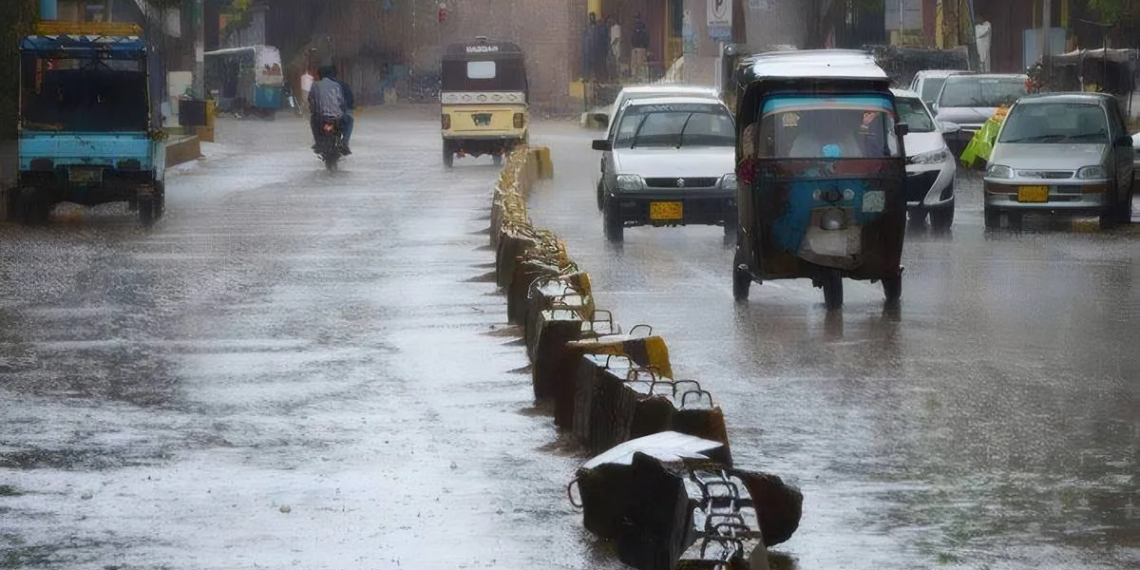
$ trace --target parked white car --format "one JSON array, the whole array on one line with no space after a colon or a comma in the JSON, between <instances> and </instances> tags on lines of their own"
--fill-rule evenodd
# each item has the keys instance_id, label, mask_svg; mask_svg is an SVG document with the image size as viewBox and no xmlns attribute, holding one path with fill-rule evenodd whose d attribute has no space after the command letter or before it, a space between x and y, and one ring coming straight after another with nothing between
<instances>
[{"instance_id":1,"label":"parked white car","mask_svg":"<svg viewBox=\"0 0 1140 570\"><path fill-rule=\"evenodd\" d=\"M948 147L944 138L945 133L956 131L959 127L952 123L939 123L917 93L909 91L894 90L900 121L908 125L909 130L903 141L907 156L907 183L906 188L908 212L912 222L923 222L928 214L933 228L940 230L948 229L952 224L955 212L955 181L957 170L956 160Z\"/></svg>"}]
</instances>

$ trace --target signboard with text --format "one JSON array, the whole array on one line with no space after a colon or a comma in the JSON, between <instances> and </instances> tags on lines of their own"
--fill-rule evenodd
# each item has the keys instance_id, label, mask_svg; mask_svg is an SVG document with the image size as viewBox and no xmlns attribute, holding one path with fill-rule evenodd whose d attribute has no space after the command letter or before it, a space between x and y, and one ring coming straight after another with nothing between
<instances>
[{"instance_id":1,"label":"signboard with text","mask_svg":"<svg viewBox=\"0 0 1140 570\"><path fill-rule=\"evenodd\" d=\"M733 0L706 0L707 10L708 34L711 39L722 41L731 41L732 37L733 9Z\"/></svg>"}]
</instances>

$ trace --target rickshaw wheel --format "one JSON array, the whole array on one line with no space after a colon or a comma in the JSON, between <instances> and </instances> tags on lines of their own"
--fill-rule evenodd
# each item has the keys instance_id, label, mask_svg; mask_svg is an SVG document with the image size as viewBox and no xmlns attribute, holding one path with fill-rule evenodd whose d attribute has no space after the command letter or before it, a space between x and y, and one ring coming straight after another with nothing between
<instances>
[{"instance_id":1,"label":"rickshaw wheel","mask_svg":"<svg viewBox=\"0 0 1140 570\"><path fill-rule=\"evenodd\" d=\"M822 279L822 287L824 295L825 304L828 310L833 310L841 308L843 304L843 286L842 277L839 271L834 269L827 270Z\"/></svg>"},{"instance_id":2,"label":"rickshaw wheel","mask_svg":"<svg viewBox=\"0 0 1140 570\"><path fill-rule=\"evenodd\" d=\"M151 227L155 222L157 217L156 214L156 200L153 198L144 198L139 200L138 201L138 215L140 223L145 227Z\"/></svg>"},{"instance_id":3,"label":"rickshaw wheel","mask_svg":"<svg viewBox=\"0 0 1140 570\"><path fill-rule=\"evenodd\" d=\"M445 144L443 150L443 161L444 165L448 168L452 168L454 164L454 152Z\"/></svg>"},{"instance_id":4,"label":"rickshaw wheel","mask_svg":"<svg viewBox=\"0 0 1140 570\"><path fill-rule=\"evenodd\" d=\"M885 297L888 302L896 302L901 299L902 289L902 284L901 275L893 277L882 279L882 285Z\"/></svg>"},{"instance_id":5,"label":"rickshaw wheel","mask_svg":"<svg viewBox=\"0 0 1140 570\"><path fill-rule=\"evenodd\" d=\"M748 271L737 266L733 270L733 291L734 299L739 302L747 301L749 296L750 288L752 281L751 275Z\"/></svg>"}]
</instances>

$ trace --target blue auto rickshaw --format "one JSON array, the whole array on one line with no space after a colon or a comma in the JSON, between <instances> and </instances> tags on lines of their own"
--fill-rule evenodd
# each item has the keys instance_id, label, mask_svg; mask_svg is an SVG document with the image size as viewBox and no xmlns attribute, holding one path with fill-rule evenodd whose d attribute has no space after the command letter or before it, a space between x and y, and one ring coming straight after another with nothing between
<instances>
[{"instance_id":1,"label":"blue auto rickshaw","mask_svg":"<svg viewBox=\"0 0 1140 570\"><path fill-rule=\"evenodd\" d=\"M36 35L23 39L20 46L19 186L9 192L9 215L28 223L45 222L55 204L65 201L90 206L113 202L128 202L146 226L163 216L165 205L165 147L158 102L161 86L152 84L150 49L137 26L129 24L41 22Z\"/></svg>"},{"instance_id":2,"label":"blue auto rickshaw","mask_svg":"<svg viewBox=\"0 0 1140 570\"><path fill-rule=\"evenodd\" d=\"M807 278L824 291L825 303L830 310L843 304L843 279L881 281L887 301L897 301L901 295L901 256L906 221L904 125L899 123L888 76L867 53L839 50L812 50L755 55L744 59L738 68L737 157L739 225L733 275L735 299L747 300L751 283L767 280Z\"/></svg>"}]
</instances>

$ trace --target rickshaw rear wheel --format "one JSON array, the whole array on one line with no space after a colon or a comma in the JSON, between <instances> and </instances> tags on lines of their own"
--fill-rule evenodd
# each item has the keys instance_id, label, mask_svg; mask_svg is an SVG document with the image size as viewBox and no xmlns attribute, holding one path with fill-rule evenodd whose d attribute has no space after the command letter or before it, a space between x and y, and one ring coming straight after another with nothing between
<instances>
[{"instance_id":1,"label":"rickshaw rear wheel","mask_svg":"<svg viewBox=\"0 0 1140 570\"><path fill-rule=\"evenodd\" d=\"M19 192L18 202L18 209L20 218L23 223L33 225L47 223L52 208L52 204L47 200L43 198L35 188L21 188Z\"/></svg>"},{"instance_id":2,"label":"rickshaw rear wheel","mask_svg":"<svg viewBox=\"0 0 1140 570\"><path fill-rule=\"evenodd\" d=\"M154 224L157 218L156 213L156 200L153 198L143 198L138 200L138 215L140 223L145 227L149 227Z\"/></svg>"},{"instance_id":3,"label":"rickshaw rear wheel","mask_svg":"<svg viewBox=\"0 0 1140 570\"><path fill-rule=\"evenodd\" d=\"M603 209L603 219L605 236L610 242L619 243L624 240L624 224L620 214L620 208L616 201L609 197L606 197Z\"/></svg>"},{"instance_id":4,"label":"rickshaw rear wheel","mask_svg":"<svg viewBox=\"0 0 1140 570\"><path fill-rule=\"evenodd\" d=\"M733 268L733 291L734 299L738 302L743 302L748 300L752 278L748 270L738 266Z\"/></svg>"},{"instance_id":5,"label":"rickshaw rear wheel","mask_svg":"<svg viewBox=\"0 0 1140 570\"><path fill-rule=\"evenodd\" d=\"M455 154L445 141L443 148L443 162L446 168L452 168L454 164L454 158Z\"/></svg>"},{"instance_id":6,"label":"rickshaw rear wheel","mask_svg":"<svg viewBox=\"0 0 1140 570\"><path fill-rule=\"evenodd\" d=\"M829 269L824 274L822 281L822 286L825 304L828 310L835 310L843 307L843 283L841 273L835 269Z\"/></svg>"},{"instance_id":7,"label":"rickshaw rear wheel","mask_svg":"<svg viewBox=\"0 0 1140 570\"><path fill-rule=\"evenodd\" d=\"M1135 189L1135 182L1133 182L1123 200L1117 213L1118 215L1118 223L1127 225L1131 223L1132 211L1132 205Z\"/></svg>"},{"instance_id":8,"label":"rickshaw rear wheel","mask_svg":"<svg viewBox=\"0 0 1140 570\"><path fill-rule=\"evenodd\" d=\"M886 278L882 280L882 285L885 297L887 302L896 302L901 299L902 289L902 282L901 275L898 276Z\"/></svg>"}]
</instances>

